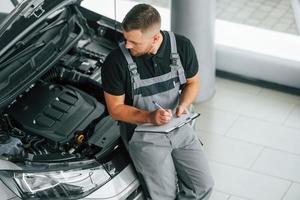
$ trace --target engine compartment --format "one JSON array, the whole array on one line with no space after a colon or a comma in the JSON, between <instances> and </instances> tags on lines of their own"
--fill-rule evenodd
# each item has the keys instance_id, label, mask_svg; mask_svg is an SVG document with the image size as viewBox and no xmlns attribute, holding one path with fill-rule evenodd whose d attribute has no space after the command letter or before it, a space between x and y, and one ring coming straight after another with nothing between
<instances>
[{"instance_id":1,"label":"engine compartment","mask_svg":"<svg viewBox=\"0 0 300 200\"><path fill-rule=\"evenodd\" d=\"M38 84L20 98L8 110L8 114L18 127L22 127L22 130L31 135L38 135L46 138L54 142L65 143L71 140L71 139L77 131L83 131L88 126L90 122L100 117L100 119L104 112L104 106L96 101L96 100L87 94L71 86L46 83ZM80 142L81 139L77 135L77 142Z\"/></svg>"},{"instance_id":2,"label":"engine compartment","mask_svg":"<svg viewBox=\"0 0 300 200\"><path fill-rule=\"evenodd\" d=\"M101 68L108 53L117 45L106 37L112 34L106 26L90 21L79 20L84 28L89 23L92 28L85 29L85 33L68 52L61 56L58 62L47 71L36 81L28 88L14 99L0 114L0 158L14 162L58 162L71 160L73 161L100 157L103 152L108 152L109 149L113 149L119 138L119 129L116 121L111 118L106 109L101 84Z\"/></svg>"}]
</instances>

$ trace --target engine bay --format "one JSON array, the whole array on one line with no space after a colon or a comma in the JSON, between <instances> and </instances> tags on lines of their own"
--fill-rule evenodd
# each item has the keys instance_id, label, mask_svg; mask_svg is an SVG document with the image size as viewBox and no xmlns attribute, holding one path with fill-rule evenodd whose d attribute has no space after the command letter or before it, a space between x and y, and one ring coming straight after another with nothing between
<instances>
[{"instance_id":1,"label":"engine bay","mask_svg":"<svg viewBox=\"0 0 300 200\"><path fill-rule=\"evenodd\" d=\"M0 114L0 158L14 162L58 162L71 160L73 161L98 157L101 156L101 152L114 147L119 137L119 129L116 121L111 118L107 112L103 95L101 79L101 68L108 53L117 45L106 37L112 34L106 25L97 24L89 21L83 22L79 20L79 22L89 24L92 28L86 29L86 33L76 42L68 52L61 56L59 60L37 80L33 83L23 92L16 97Z\"/></svg>"}]
</instances>

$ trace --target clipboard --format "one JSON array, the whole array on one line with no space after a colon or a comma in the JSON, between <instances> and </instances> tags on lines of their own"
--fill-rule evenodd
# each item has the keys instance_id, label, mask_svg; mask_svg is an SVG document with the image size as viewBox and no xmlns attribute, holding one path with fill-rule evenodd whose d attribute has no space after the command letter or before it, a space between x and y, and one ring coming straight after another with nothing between
<instances>
[{"instance_id":1,"label":"clipboard","mask_svg":"<svg viewBox=\"0 0 300 200\"><path fill-rule=\"evenodd\" d=\"M200 116L200 113L186 113L188 114L183 114L179 117L173 117L171 121L169 123L162 125L155 125L151 123L147 123L141 124L136 127L135 132L149 132L164 133L168 133L183 126L188 123Z\"/></svg>"}]
</instances>

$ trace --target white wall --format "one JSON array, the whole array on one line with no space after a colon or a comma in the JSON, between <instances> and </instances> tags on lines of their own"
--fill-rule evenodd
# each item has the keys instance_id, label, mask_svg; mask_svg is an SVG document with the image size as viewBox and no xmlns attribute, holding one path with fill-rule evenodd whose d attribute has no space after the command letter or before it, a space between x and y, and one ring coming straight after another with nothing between
<instances>
[{"instance_id":1,"label":"white wall","mask_svg":"<svg viewBox=\"0 0 300 200\"><path fill-rule=\"evenodd\" d=\"M272 31L249 26L220 20L216 20L216 36L217 52L216 65L217 69L257 79L263 80L297 88L300 88L300 37L295 35Z\"/></svg>"}]
</instances>

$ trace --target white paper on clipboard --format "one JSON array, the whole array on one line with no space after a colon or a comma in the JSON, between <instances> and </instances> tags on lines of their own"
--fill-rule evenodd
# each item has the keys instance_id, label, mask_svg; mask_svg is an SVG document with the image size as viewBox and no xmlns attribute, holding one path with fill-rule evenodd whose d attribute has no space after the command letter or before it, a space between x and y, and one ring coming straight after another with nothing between
<instances>
[{"instance_id":1,"label":"white paper on clipboard","mask_svg":"<svg viewBox=\"0 0 300 200\"><path fill-rule=\"evenodd\" d=\"M200 114L198 113L186 113L188 114L183 114L179 117L173 117L171 121L169 123L162 125L155 125L151 123L146 123L138 125L135 130L137 132L154 132L167 133L179 128L188 123L194 119L200 116Z\"/></svg>"}]
</instances>

